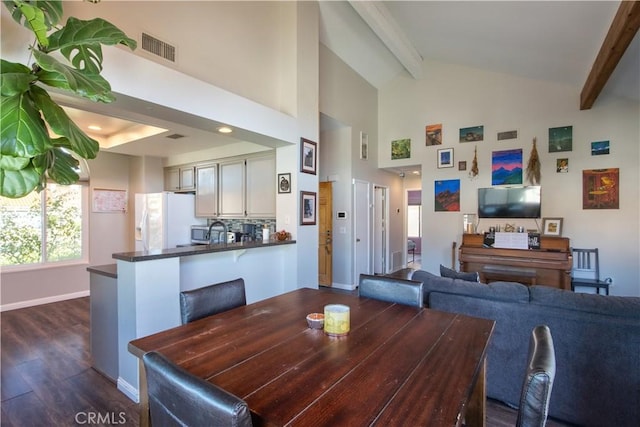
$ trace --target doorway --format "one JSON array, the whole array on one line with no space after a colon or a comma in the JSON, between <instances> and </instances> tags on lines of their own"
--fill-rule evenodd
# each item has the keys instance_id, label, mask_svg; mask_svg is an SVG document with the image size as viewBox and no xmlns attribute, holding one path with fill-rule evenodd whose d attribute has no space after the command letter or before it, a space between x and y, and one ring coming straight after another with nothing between
<instances>
[{"instance_id":1,"label":"doorway","mask_svg":"<svg viewBox=\"0 0 640 427\"><path fill-rule=\"evenodd\" d=\"M353 219L354 239L353 243L354 269L353 283L356 287L359 282L359 278L360 274L371 274L370 264L371 254L371 247L370 243L371 239L370 183L365 181L353 180L354 190Z\"/></svg>"},{"instance_id":2,"label":"doorway","mask_svg":"<svg viewBox=\"0 0 640 427\"><path fill-rule=\"evenodd\" d=\"M407 207L407 216L406 220L407 226L407 244L406 263L407 267L414 269L421 269L422 229L422 193L421 189L410 189L406 191Z\"/></svg>"},{"instance_id":3,"label":"doorway","mask_svg":"<svg viewBox=\"0 0 640 427\"><path fill-rule=\"evenodd\" d=\"M388 209L387 198L388 190L386 187L374 186L373 226L373 266L374 274L385 274L389 272L388 253L388 223Z\"/></svg>"},{"instance_id":4,"label":"doorway","mask_svg":"<svg viewBox=\"0 0 640 427\"><path fill-rule=\"evenodd\" d=\"M319 182L318 212L318 240L319 244L318 249L318 282L320 286L332 287L332 257L333 249L332 244L333 240L332 213L332 182Z\"/></svg>"}]
</instances>

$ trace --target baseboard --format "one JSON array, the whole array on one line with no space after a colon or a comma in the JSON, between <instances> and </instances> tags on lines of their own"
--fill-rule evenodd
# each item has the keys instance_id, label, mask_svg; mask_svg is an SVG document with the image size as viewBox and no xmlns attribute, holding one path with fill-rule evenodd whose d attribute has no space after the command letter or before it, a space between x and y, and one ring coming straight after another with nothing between
<instances>
[{"instance_id":1,"label":"baseboard","mask_svg":"<svg viewBox=\"0 0 640 427\"><path fill-rule=\"evenodd\" d=\"M344 284L336 283L332 283L332 287L338 289L352 291L356 289L358 287L355 285Z\"/></svg>"},{"instance_id":2,"label":"baseboard","mask_svg":"<svg viewBox=\"0 0 640 427\"><path fill-rule=\"evenodd\" d=\"M48 297L18 302L4 305L0 305L0 312L8 311L18 309L41 305L72 299L84 297L89 296L90 294L89 290L68 294L58 295Z\"/></svg>"},{"instance_id":3,"label":"baseboard","mask_svg":"<svg viewBox=\"0 0 640 427\"><path fill-rule=\"evenodd\" d=\"M135 403L139 403L139 391L133 386L126 381L122 377L118 377L117 384L117 388L130 399Z\"/></svg>"}]
</instances>

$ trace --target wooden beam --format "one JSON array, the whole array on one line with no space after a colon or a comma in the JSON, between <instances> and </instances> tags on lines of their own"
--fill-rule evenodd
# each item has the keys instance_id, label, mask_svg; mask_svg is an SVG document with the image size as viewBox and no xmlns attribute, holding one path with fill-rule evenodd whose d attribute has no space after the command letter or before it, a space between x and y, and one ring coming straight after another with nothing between
<instances>
[{"instance_id":1,"label":"wooden beam","mask_svg":"<svg viewBox=\"0 0 640 427\"><path fill-rule=\"evenodd\" d=\"M580 109L585 110L590 109L599 95L631 42L634 38L640 26L640 1L621 1L620 5L598 54L595 60L592 68L582 90L580 98Z\"/></svg>"}]
</instances>

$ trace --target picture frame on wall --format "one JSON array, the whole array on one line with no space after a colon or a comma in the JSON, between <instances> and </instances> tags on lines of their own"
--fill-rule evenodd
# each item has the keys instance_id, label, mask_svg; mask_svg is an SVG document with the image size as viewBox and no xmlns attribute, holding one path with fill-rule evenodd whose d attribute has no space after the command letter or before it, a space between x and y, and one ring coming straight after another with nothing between
<instances>
[{"instance_id":1,"label":"picture frame on wall","mask_svg":"<svg viewBox=\"0 0 640 427\"><path fill-rule=\"evenodd\" d=\"M291 193L291 173L281 173L277 175L277 185L278 193L280 194L287 193Z\"/></svg>"},{"instance_id":2,"label":"picture frame on wall","mask_svg":"<svg viewBox=\"0 0 640 427\"><path fill-rule=\"evenodd\" d=\"M317 143L312 141L305 138L301 138L301 147L300 151L301 157L301 172L316 175L317 171Z\"/></svg>"},{"instance_id":3,"label":"picture frame on wall","mask_svg":"<svg viewBox=\"0 0 640 427\"><path fill-rule=\"evenodd\" d=\"M300 191L300 225L316 225L316 192Z\"/></svg>"},{"instance_id":4,"label":"picture frame on wall","mask_svg":"<svg viewBox=\"0 0 640 427\"><path fill-rule=\"evenodd\" d=\"M562 233L562 228L563 218L543 218L543 223L542 236L555 236L559 237Z\"/></svg>"},{"instance_id":5,"label":"picture frame on wall","mask_svg":"<svg viewBox=\"0 0 640 427\"><path fill-rule=\"evenodd\" d=\"M453 148L449 148L445 149L438 149L437 168L446 168L453 167L454 161Z\"/></svg>"},{"instance_id":6,"label":"picture frame on wall","mask_svg":"<svg viewBox=\"0 0 640 427\"><path fill-rule=\"evenodd\" d=\"M360 159L365 160L369 159L368 158L368 134L363 132L360 132Z\"/></svg>"}]
</instances>

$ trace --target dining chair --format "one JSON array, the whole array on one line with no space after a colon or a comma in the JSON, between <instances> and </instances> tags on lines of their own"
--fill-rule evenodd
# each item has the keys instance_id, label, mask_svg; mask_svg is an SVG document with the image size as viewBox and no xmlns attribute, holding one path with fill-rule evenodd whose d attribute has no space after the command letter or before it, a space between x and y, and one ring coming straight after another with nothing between
<instances>
[{"instance_id":1,"label":"dining chair","mask_svg":"<svg viewBox=\"0 0 640 427\"><path fill-rule=\"evenodd\" d=\"M250 411L246 402L238 397L217 386L191 374L169 360L161 354L153 351L144 354L142 358L146 374L150 419L152 426L230 426L246 427L253 425Z\"/></svg>"},{"instance_id":2,"label":"dining chair","mask_svg":"<svg viewBox=\"0 0 640 427\"><path fill-rule=\"evenodd\" d=\"M529 346L528 362L522 388L516 426L521 427L545 427L551 393L556 371L556 364L553 340L549 327L545 325L539 325L534 328L531 334Z\"/></svg>"},{"instance_id":3,"label":"dining chair","mask_svg":"<svg viewBox=\"0 0 640 427\"><path fill-rule=\"evenodd\" d=\"M184 324L215 314L241 306L246 305L245 283L242 277L234 280L219 283L188 291L182 291L180 294L180 303L182 324Z\"/></svg>"},{"instance_id":4,"label":"dining chair","mask_svg":"<svg viewBox=\"0 0 640 427\"><path fill-rule=\"evenodd\" d=\"M598 248L588 249L572 248L573 264L571 282L571 287L574 292L577 286L582 287L587 287L596 288L596 292L600 295L600 288L604 289L606 295L609 295L609 289L610 283L607 281L600 280L599 271L599 253Z\"/></svg>"},{"instance_id":5,"label":"dining chair","mask_svg":"<svg viewBox=\"0 0 640 427\"><path fill-rule=\"evenodd\" d=\"M422 308L423 306L423 283L418 281L381 276L376 275L360 274L359 281L359 296L362 297L370 298L412 306Z\"/></svg>"}]
</instances>

